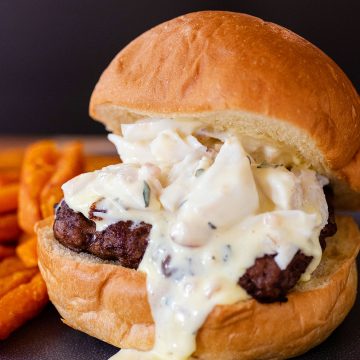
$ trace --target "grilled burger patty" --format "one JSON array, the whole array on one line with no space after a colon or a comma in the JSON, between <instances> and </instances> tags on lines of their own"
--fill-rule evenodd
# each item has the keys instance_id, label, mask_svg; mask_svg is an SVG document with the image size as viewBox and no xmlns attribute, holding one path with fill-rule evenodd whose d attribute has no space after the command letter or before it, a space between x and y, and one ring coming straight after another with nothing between
<instances>
[{"instance_id":1,"label":"grilled burger patty","mask_svg":"<svg viewBox=\"0 0 360 360\"><path fill-rule=\"evenodd\" d=\"M294 287L304 272L311 261L312 257L306 256L299 250L294 256L292 260L284 270L281 270L274 259L276 254L264 256L256 259L255 264L247 270L243 276L239 279L238 284L247 291L247 293L260 302L267 303L277 301L286 301L286 293Z\"/></svg>"},{"instance_id":2,"label":"grilled burger patty","mask_svg":"<svg viewBox=\"0 0 360 360\"><path fill-rule=\"evenodd\" d=\"M311 261L312 257L307 256L299 250L294 256L292 260L285 270L281 270L274 259L277 254L270 255L266 255L261 258L256 259L255 264L247 270L243 276L239 279L238 284L246 290L246 292L260 302L266 303L276 301L286 301L286 293L294 287L304 272ZM320 244L323 250L326 248L326 237L332 237L337 231L333 203L333 193L330 186L324 186L324 192L328 207L328 222L321 231L319 237Z\"/></svg>"},{"instance_id":3,"label":"grilled burger patty","mask_svg":"<svg viewBox=\"0 0 360 360\"><path fill-rule=\"evenodd\" d=\"M111 225L101 232L96 230L95 222L86 218L83 214L74 212L63 200L56 210L56 217L54 225L54 236L61 244L77 252L85 252L90 253L104 260L115 260L120 262L121 266L137 269L144 255L148 242L149 234L152 226L143 222L136 224L131 221L121 221Z\"/></svg>"},{"instance_id":4,"label":"grilled burger patty","mask_svg":"<svg viewBox=\"0 0 360 360\"><path fill-rule=\"evenodd\" d=\"M122 266L130 268L137 269L143 257L148 243L148 239L152 226L143 222L137 223L130 221L120 221L109 226L104 230L100 232L96 230L95 222L86 218L83 214L73 211L63 200L57 208L54 229L55 238L63 245L77 252L85 252L90 253L102 259L119 261ZM293 288L313 258L298 251L286 269L281 270L274 259L276 254L266 255L261 258L256 259L255 264L248 269L238 282L252 297L261 302L286 301L286 293ZM324 191L328 205L329 216L327 225L322 229L319 238L323 250L326 245L325 238L334 235L337 230L332 202L332 192L330 187L326 186Z\"/></svg>"}]
</instances>

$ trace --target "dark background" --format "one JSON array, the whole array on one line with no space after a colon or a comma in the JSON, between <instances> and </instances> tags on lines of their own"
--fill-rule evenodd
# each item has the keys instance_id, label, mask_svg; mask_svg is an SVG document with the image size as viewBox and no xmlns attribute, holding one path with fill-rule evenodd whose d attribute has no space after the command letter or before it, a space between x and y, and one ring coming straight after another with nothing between
<instances>
[{"instance_id":1,"label":"dark background","mask_svg":"<svg viewBox=\"0 0 360 360\"><path fill-rule=\"evenodd\" d=\"M200 10L215 9L245 12L282 25L305 37L320 48L338 63L352 80L359 92L360 82L360 54L359 43L360 25L358 0L350 1L295 0L199 1L165 1L75 0L0 0L0 134L97 133L104 132L103 126L89 120L87 109L90 94L100 74L116 53L132 39L156 24L188 12Z\"/></svg>"}]
</instances>

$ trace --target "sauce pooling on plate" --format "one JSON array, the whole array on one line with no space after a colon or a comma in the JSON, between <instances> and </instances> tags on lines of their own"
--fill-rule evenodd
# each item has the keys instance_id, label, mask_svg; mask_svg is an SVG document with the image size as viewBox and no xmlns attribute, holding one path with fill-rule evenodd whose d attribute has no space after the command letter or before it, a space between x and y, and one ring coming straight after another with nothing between
<instances>
[{"instance_id":1,"label":"sauce pooling on plate","mask_svg":"<svg viewBox=\"0 0 360 360\"><path fill-rule=\"evenodd\" d=\"M132 220L135 224L142 221L152 225L148 246L139 267L147 276L147 293L155 325L155 342L152 351L121 350L113 359L133 359L186 360L196 349L196 334L212 310L217 305L232 304L250 297L238 284L238 280L257 259L267 254L276 254L275 260L280 269L285 269L299 249L313 259L301 279L308 280L320 261L322 253L318 238L321 229L327 223L328 209L322 188L327 182L284 150L262 141L229 133L216 134L204 128L201 122L164 119L148 119L132 124L122 125L122 136L109 134L109 139L115 144L123 163L78 176L63 186L66 203L74 210L88 217L91 206L95 201L101 216L93 214L98 232L121 220ZM285 167L289 164L298 164L290 170Z\"/></svg>"}]
</instances>

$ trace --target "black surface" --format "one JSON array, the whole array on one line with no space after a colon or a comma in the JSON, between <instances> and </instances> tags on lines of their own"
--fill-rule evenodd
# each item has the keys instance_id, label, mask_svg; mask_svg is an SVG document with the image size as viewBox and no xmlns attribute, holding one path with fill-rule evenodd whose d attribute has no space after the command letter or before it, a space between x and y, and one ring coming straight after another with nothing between
<instances>
[{"instance_id":1,"label":"black surface","mask_svg":"<svg viewBox=\"0 0 360 360\"><path fill-rule=\"evenodd\" d=\"M121 1L117 0L0 0L0 105L1 111L0 134L85 133L105 132L103 126L88 119L88 103L91 92L100 74L119 50L141 33L159 23L185 13L201 10L228 10L248 13L279 24L290 29L311 41L331 57L341 66L359 90L360 84L360 48L358 44L360 29L359 13L360 4L359 0L274 0L270 1L258 0L210 0L204 1L184 0L178 1L154 0Z\"/></svg>"},{"instance_id":2,"label":"black surface","mask_svg":"<svg viewBox=\"0 0 360 360\"><path fill-rule=\"evenodd\" d=\"M116 348L68 327L60 321L60 317L52 305L48 305L39 316L14 333L10 338L3 342L0 342L0 359L14 360L105 360L117 352ZM360 360L360 328L359 324L360 316L360 297L358 296L355 305L345 320L333 333L325 342L304 355L296 358L298 360ZM355 216L360 226L360 214L356 214ZM358 258L358 268L360 268L360 262Z\"/></svg>"}]
</instances>

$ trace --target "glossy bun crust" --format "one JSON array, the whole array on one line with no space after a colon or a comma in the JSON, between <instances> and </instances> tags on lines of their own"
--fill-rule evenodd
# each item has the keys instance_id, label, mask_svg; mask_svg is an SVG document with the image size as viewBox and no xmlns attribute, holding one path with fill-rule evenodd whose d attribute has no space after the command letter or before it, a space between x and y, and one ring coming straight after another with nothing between
<instances>
[{"instance_id":1,"label":"glossy bun crust","mask_svg":"<svg viewBox=\"0 0 360 360\"><path fill-rule=\"evenodd\" d=\"M288 296L288 303L261 304L252 299L229 306L216 306L210 314L197 335L197 349L193 359L212 360L239 360L284 359L300 354L323 341L343 320L355 301L357 282L357 274L355 260L360 244L360 233L354 221L348 217L337 217L338 231L334 237L327 239L327 246L322 261L309 282L299 284ZM50 299L58 310L66 324L121 348L151 349L154 339L154 327L146 291L146 277L144 273L122 267L114 263L107 263L88 254L78 254L64 247L54 239L51 220L40 222L37 228L39 239L38 245L39 267L46 282Z\"/></svg>"},{"instance_id":2,"label":"glossy bun crust","mask_svg":"<svg viewBox=\"0 0 360 360\"><path fill-rule=\"evenodd\" d=\"M102 122L113 132L120 132L120 123L131 122L141 117L199 118L219 130L230 129L258 137L268 137L290 146L319 172L338 180L335 192L343 194L348 183L354 191L360 191L360 101L357 92L342 70L324 53L305 39L282 27L245 14L217 11L206 11L184 15L159 25L138 37L118 54L103 73L92 95L90 106L90 113L92 117ZM354 202L354 196L348 194L343 204Z\"/></svg>"}]
</instances>

